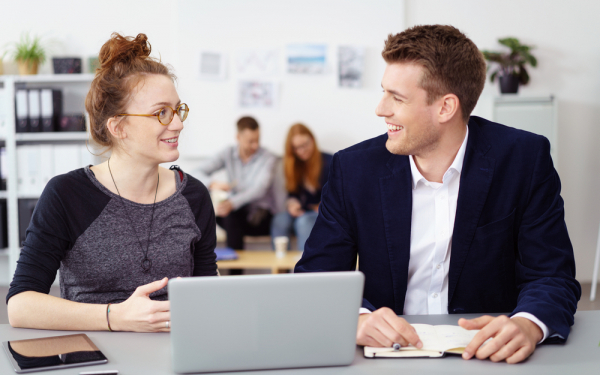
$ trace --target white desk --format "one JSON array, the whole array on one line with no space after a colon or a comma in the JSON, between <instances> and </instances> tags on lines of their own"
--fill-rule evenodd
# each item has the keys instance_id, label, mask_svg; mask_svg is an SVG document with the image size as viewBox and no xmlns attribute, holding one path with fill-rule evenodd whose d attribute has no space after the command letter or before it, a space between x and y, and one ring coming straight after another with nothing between
<instances>
[{"instance_id":1,"label":"white desk","mask_svg":"<svg viewBox=\"0 0 600 375\"><path fill-rule=\"evenodd\" d=\"M416 374L483 374L487 375L500 374L544 374L573 374L580 375L600 373L600 311L583 311L576 314L575 323L568 341L563 345L541 345L527 361L517 365L476 360L466 361L459 357L449 357L437 359L365 359L362 355L362 347L357 347L353 365L342 367L314 368L244 372L236 372L231 374L275 375L280 374L296 374L319 375L340 374L344 375L373 374L381 375ZM51 375L75 375L81 371L117 369L121 375L140 374L148 375L157 374L172 374L171 367L170 342L168 333L147 334L120 332L86 332L99 348L109 359L109 364L68 369L41 373ZM75 332L16 329L4 323L0 328L0 340L4 341L70 334ZM412 323L447 324L456 324L459 315L435 315L433 316L406 316L407 320ZM0 356L0 375L15 374L4 352ZM461 315L465 317L474 317L474 315Z\"/></svg>"}]
</instances>

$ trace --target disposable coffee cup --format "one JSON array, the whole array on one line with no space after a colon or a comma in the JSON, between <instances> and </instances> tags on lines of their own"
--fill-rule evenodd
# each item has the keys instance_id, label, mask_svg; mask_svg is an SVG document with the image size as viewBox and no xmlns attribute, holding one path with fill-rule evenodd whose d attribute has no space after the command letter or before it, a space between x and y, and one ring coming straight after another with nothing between
<instances>
[{"instance_id":1,"label":"disposable coffee cup","mask_svg":"<svg viewBox=\"0 0 600 375\"><path fill-rule=\"evenodd\" d=\"M212 190L210 193L211 199L215 210L216 210L218 205L229 198L229 192L221 190Z\"/></svg>"},{"instance_id":2,"label":"disposable coffee cup","mask_svg":"<svg viewBox=\"0 0 600 375\"><path fill-rule=\"evenodd\" d=\"M279 236L274 238L275 252L277 258L283 258L286 256L289 240L290 239L286 236Z\"/></svg>"}]
</instances>

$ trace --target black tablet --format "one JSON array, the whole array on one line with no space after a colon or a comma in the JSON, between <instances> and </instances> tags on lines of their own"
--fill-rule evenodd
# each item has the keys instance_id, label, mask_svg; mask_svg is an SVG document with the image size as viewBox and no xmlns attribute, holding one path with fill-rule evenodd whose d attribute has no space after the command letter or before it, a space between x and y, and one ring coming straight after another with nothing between
<instances>
[{"instance_id":1,"label":"black tablet","mask_svg":"<svg viewBox=\"0 0 600 375\"><path fill-rule=\"evenodd\" d=\"M7 341L3 343L3 347L11 362L16 373L25 373L74 367L100 364L107 363L107 359L86 334L74 334L69 335L21 340Z\"/></svg>"}]
</instances>

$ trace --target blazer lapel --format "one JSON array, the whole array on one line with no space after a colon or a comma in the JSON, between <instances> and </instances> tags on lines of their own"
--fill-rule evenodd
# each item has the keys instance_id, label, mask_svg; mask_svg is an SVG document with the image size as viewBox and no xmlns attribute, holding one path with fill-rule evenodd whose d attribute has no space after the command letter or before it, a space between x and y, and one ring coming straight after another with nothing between
<instances>
[{"instance_id":1,"label":"blazer lapel","mask_svg":"<svg viewBox=\"0 0 600 375\"><path fill-rule=\"evenodd\" d=\"M495 159L484 156L491 147L481 133L476 122L472 119L469 123L469 137L462 169L452 241L449 277L448 303L450 303L468 254L491 183L494 171Z\"/></svg>"},{"instance_id":2,"label":"blazer lapel","mask_svg":"<svg viewBox=\"0 0 600 375\"><path fill-rule=\"evenodd\" d=\"M394 299L394 309L397 314L403 314L403 309L407 286L410 251L411 218L412 214L412 185L409 160L407 156L392 155L387 164L392 174L380 178L380 188L382 199L382 208L387 248L393 285Z\"/></svg>"}]
</instances>

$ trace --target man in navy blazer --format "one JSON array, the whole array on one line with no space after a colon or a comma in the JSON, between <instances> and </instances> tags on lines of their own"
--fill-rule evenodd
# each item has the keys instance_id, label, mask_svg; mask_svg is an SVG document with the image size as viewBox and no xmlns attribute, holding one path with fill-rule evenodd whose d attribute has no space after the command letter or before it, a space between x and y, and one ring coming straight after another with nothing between
<instances>
[{"instance_id":1,"label":"man in navy blazer","mask_svg":"<svg viewBox=\"0 0 600 375\"><path fill-rule=\"evenodd\" d=\"M483 316L472 320L459 319L459 324L465 328L481 330L466 348L463 358L489 358L493 361L519 362L527 358L541 341L567 340L581 290L575 278L574 256L564 219L563 201L560 195L560 181L550 156L550 144L544 137L498 124L470 115L484 86L486 75L485 61L474 43L452 26L415 26L397 35L389 36L382 54L387 63L382 81L383 97L376 110L377 115L384 118L388 129L387 134L363 142L334 154L329 180L323 189L319 215L295 272L344 271L358 269L367 277L356 342L361 345L390 346L394 343L422 347L419 337L408 323L396 315L442 313L460 314L512 312L511 318Z\"/></svg>"}]
</instances>

